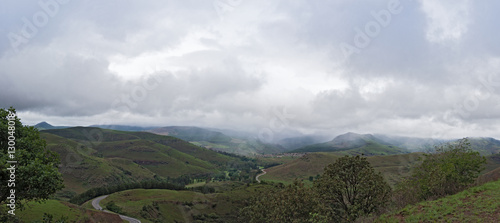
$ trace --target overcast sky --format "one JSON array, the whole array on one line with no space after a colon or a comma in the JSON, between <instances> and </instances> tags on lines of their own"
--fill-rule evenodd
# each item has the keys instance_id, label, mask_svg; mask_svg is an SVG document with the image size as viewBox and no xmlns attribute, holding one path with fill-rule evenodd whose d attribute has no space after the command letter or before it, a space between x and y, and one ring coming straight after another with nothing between
<instances>
[{"instance_id":1,"label":"overcast sky","mask_svg":"<svg viewBox=\"0 0 500 223\"><path fill-rule=\"evenodd\" d=\"M23 122L32 125L42 121L57 125L121 124L149 126L187 125L244 130L273 137L287 132L339 134L350 131L361 133L381 133L397 135L441 138L479 136L500 138L500 56L499 1L434 0L326 1L213 0L181 1L84 0L80 1L59 0L21 1L2 0L0 24L0 108L14 106Z\"/></svg>"}]
</instances>

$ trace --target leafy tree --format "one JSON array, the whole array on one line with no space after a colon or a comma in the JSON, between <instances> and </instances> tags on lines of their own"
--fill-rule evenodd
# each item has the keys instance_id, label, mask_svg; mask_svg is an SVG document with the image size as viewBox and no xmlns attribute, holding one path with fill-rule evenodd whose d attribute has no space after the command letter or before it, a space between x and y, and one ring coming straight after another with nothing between
<instances>
[{"instance_id":1,"label":"leafy tree","mask_svg":"<svg viewBox=\"0 0 500 223\"><path fill-rule=\"evenodd\" d=\"M293 184L286 186L278 186L265 191L252 199L249 206L243 208L240 212L242 222L253 222L257 223L266 222L311 222L313 217L312 214L316 212L317 201L314 198L314 194L311 188L306 188L303 183L296 180Z\"/></svg>"},{"instance_id":2,"label":"leafy tree","mask_svg":"<svg viewBox=\"0 0 500 223\"><path fill-rule=\"evenodd\" d=\"M125 214L122 210L122 208L116 205L117 204L113 201L111 201L106 204L106 209L112 212L120 214Z\"/></svg>"},{"instance_id":3,"label":"leafy tree","mask_svg":"<svg viewBox=\"0 0 500 223\"><path fill-rule=\"evenodd\" d=\"M49 198L50 195L63 188L63 180L62 176L58 171L58 166L60 162L57 154L46 149L46 144L45 140L41 139L38 130L33 127L23 126L19 118L15 117L15 109L11 107L10 109L0 109L0 183L0 209L5 208L7 199L11 194L11 189L15 190L15 209L22 209L25 202L32 201L42 201ZM13 147L9 140L9 136L14 140L15 144ZM8 154L8 150L12 151L15 147L15 153ZM0 210L1 215L7 213L5 210ZM8 163L8 161L17 161L17 164ZM15 176L15 182L12 180L13 172ZM15 184L8 184L10 179ZM15 170L12 170L12 165L15 165Z\"/></svg>"},{"instance_id":4,"label":"leafy tree","mask_svg":"<svg viewBox=\"0 0 500 223\"><path fill-rule=\"evenodd\" d=\"M486 159L477 152L472 150L470 144L466 138L465 138L454 144L449 144L437 147L434 153L424 154L424 159L421 164L416 167L410 177L397 185L395 195L398 196L399 206L405 206L406 204L415 203L424 200L431 199L453 194L463 190L475 182L480 173L484 169L483 165L486 163Z\"/></svg>"},{"instance_id":5,"label":"leafy tree","mask_svg":"<svg viewBox=\"0 0 500 223\"><path fill-rule=\"evenodd\" d=\"M351 222L359 217L373 213L383 208L388 203L391 193L391 187L384 179L380 172L376 172L365 157L355 156L346 156L339 159L326 167L323 174L319 179L315 181L314 188L324 205L320 213L328 217L329 221L340 222Z\"/></svg>"}]
</instances>

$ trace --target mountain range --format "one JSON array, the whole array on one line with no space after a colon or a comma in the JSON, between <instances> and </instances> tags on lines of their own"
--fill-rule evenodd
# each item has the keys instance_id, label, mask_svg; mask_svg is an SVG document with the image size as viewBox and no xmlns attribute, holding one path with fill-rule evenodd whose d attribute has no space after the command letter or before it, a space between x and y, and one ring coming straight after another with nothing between
<instances>
[{"instance_id":1,"label":"mountain range","mask_svg":"<svg viewBox=\"0 0 500 223\"><path fill-rule=\"evenodd\" d=\"M248 133L225 130L203 128L192 126L141 127L137 126L115 125L93 125L92 127L124 131L140 131L153 133L159 135L172 136L189 142L202 147L213 150L241 155L250 156L258 154L268 154L288 152L300 153L309 152L341 152L347 154L384 155L414 152L430 151L435 147L449 142L453 142L459 140L409 137L385 135L381 134L360 134L351 132L337 136L328 142L328 136L312 135L305 135L280 139L273 143L265 143ZM480 138L469 138L472 147L484 155L494 154L500 152L500 141L493 138ZM45 130L69 128L68 126L53 126L44 121L34 126L41 130Z\"/></svg>"}]
</instances>

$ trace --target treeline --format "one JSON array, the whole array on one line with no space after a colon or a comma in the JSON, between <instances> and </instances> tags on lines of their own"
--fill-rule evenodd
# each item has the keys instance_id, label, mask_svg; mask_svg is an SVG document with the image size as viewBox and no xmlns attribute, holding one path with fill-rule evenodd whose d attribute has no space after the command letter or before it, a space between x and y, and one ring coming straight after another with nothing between
<instances>
[{"instance_id":1,"label":"treeline","mask_svg":"<svg viewBox=\"0 0 500 223\"><path fill-rule=\"evenodd\" d=\"M305 187L302 182L297 181L288 186L278 185L252 198L245 208L241 209L239 222L353 222L358 221L362 218L374 218L385 212L401 208L421 201L434 199L457 193L473 185L486 162L485 158L471 149L466 138L457 143L438 147L435 152L424 155L421 163L413 170L412 174L397 185L393 191L379 172L375 172L365 157L355 156L344 156L326 167L322 175L315 180L312 187Z\"/></svg>"},{"instance_id":2,"label":"treeline","mask_svg":"<svg viewBox=\"0 0 500 223\"><path fill-rule=\"evenodd\" d=\"M69 200L70 203L76 204L80 205L89 200L100 196L110 194L121 191L132 189L158 189L181 190L185 190L185 187L181 185L171 183L167 181L163 180L147 180L145 181L132 183L128 183L111 186L107 186L95 188L90 189L85 192L74 197Z\"/></svg>"}]
</instances>

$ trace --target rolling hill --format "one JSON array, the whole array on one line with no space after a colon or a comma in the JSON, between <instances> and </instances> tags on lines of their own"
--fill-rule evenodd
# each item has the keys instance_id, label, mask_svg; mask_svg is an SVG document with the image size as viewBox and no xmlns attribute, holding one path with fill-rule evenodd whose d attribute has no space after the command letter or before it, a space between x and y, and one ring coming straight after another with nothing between
<instances>
[{"instance_id":1,"label":"rolling hill","mask_svg":"<svg viewBox=\"0 0 500 223\"><path fill-rule=\"evenodd\" d=\"M315 178L318 174L322 174L325 167L329 164L335 162L336 159L345 155L338 152L316 152L312 153L309 153L301 157L277 166L266 169L267 174L260 177L261 180L286 183L290 183L295 179L307 180L311 177ZM412 167L418 163L422 153L408 153L404 154L387 155L375 156L370 156L366 158L376 170L381 172L389 183L389 184L393 185L398 182L401 178L409 175ZM500 167L500 154L487 156L487 162L483 174L487 173L491 171L490 175L498 174L494 170Z\"/></svg>"},{"instance_id":2,"label":"rolling hill","mask_svg":"<svg viewBox=\"0 0 500 223\"><path fill-rule=\"evenodd\" d=\"M309 153L300 158L294 160L278 166L276 166L266 169L267 174L266 174L259 178L262 180L286 183L290 183L295 179L307 180L311 177L315 177L322 174L326 166L344 155L336 152L317 152L313 153ZM366 158L376 170L382 172L387 181L393 185L401 179L401 177L407 176L410 171L411 167L417 163L421 153L410 153L408 154L404 154L381 156L371 156Z\"/></svg>"},{"instance_id":3,"label":"rolling hill","mask_svg":"<svg viewBox=\"0 0 500 223\"><path fill-rule=\"evenodd\" d=\"M284 151L284 148L278 145L264 143L255 138L243 137L229 136L218 131L196 127L182 126L168 126L170 127L165 127L148 130L146 131L160 135L173 136L190 142L196 145L213 150L248 156L252 156L256 154L262 154L279 153Z\"/></svg>"},{"instance_id":4,"label":"rolling hill","mask_svg":"<svg viewBox=\"0 0 500 223\"><path fill-rule=\"evenodd\" d=\"M235 166L247 163L240 157L229 156L197 146L178 138L158 135L146 132L128 132L90 127L71 127L73 128L45 130L41 132L41 136L47 141L47 148L58 153L61 159L60 170L63 174L66 188L64 193L79 192L98 186L135 182L160 177L178 177L184 175L194 175L218 173L224 170L228 165Z\"/></svg>"}]
</instances>

